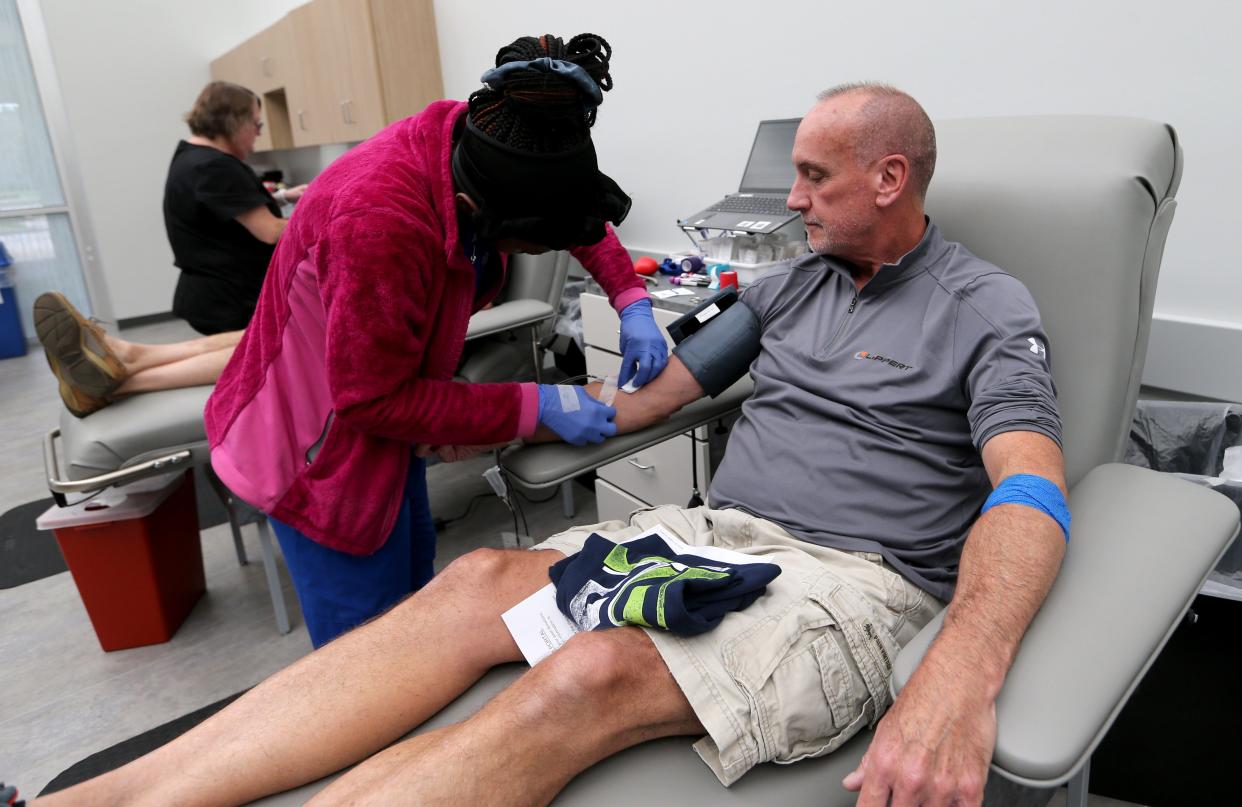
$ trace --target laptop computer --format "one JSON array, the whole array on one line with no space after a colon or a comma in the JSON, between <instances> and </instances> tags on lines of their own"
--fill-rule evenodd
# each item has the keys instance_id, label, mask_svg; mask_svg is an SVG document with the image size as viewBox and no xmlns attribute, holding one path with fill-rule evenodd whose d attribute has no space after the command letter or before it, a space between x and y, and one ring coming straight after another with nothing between
<instances>
[{"instance_id":1,"label":"laptop computer","mask_svg":"<svg viewBox=\"0 0 1242 807\"><path fill-rule=\"evenodd\" d=\"M799 118L760 121L738 192L726 195L723 199L693 215L677 222L685 230L718 229L756 233L772 233L797 218L798 214L787 209L785 203L795 178L791 155Z\"/></svg>"}]
</instances>

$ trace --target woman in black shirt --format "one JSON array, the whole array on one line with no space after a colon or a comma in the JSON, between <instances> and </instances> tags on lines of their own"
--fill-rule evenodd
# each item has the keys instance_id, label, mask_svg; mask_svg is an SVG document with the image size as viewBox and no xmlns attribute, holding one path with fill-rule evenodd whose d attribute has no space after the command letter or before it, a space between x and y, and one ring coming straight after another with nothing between
<instances>
[{"instance_id":1,"label":"woman in black shirt","mask_svg":"<svg viewBox=\"0 0 1242 807\"><path fill-rule=\"evenodd\" d=\"M262 128L259 97L246 88L226 82L212 82L203 89L186 119L193 136L178 143L168 173L163 206L166 229L180 275L174 296L173 311L201 333L212 334L244 329L251 318L275 244L285 226L278 202L296 202L306 186L284 190L274 199L243 160L253 153L254 143Z\"/></svg>"},{"instance_id":2,"label":"woman in black shirt","mask_svg":"<svg viewBox=\"0 0 1242 807\"><path fill-rule=\"evenodd\" d=\"M212 82L203 89L186 119L193 136L177 144L165 188L164 214L167 233L180 273L172 309L205 337L180 343L153 345L128 342L105 333L56 291L43 294L35 301L34 316L37 332L68 410L83 418L121 395L215 383L253 314L275 244L286 224L278 203L294 202L303 195L304 185L270 194L243 160L254 152L254 142L262 127L259 98L247 88L225 82Z\"/></svg>"}]
</instances>

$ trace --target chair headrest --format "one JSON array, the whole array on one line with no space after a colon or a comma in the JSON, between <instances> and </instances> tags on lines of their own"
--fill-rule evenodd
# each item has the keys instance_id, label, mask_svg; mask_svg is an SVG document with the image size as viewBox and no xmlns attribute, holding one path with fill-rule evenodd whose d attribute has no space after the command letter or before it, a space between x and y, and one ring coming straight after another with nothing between
<instances>
[{"instance_id":1,"label":"chair headrest","mask_svg":"<svg viewBox=\"0 0 1242 807\"><path fill-rule=\"evenodd\" d=\"M1165 124L1133 118L1080 116L1030 116L937 121L938 165L928 193L927 210L944 234L1023 281L1035 298L1051 341L1049 352L1063 417L1067 470L1072 483L1099 463L1118 459L1136 398L1144 360L1157 272L1181 174L1181 153L1174 130Z\"/></svg>"}]
</instances>

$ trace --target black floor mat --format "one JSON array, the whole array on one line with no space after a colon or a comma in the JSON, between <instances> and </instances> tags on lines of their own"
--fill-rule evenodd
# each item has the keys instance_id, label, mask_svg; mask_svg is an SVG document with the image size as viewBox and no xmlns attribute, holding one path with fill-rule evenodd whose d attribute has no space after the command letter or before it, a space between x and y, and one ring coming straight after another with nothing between
<instances>
[{"instance_id":1,"label":"black floor mat","mask_svg":"<svg viewBox=\"0 0 1242 807\"><path fill-rule=\"evenodd\" d=\"M17 506L0 515L0 589L6 589L68 571L52 532L37 530L36 519L54 503L51 497ZM195 481L197 506L200 530L227 522L227 512L199 469L193 471Z\"/></svg>"},{"instance_id":2,"label":"black floor mat","mask_svg":"<svg viewBox=\"0 0 1242 807\"><path fill-rule=\"evenodd\" d=\"M0 589L7 589L65 571L66 567L53 533L35 529L35 519L53 504L53 499L49 498L20 505L0 515Z\"/></svg>"},{"instance_id":3,"label":"black floor mat","mask_svg":"<svg viewBox=\"0 0 1242 807\"><path fill-rule=\"evenodd\" d=\"M56 776L38 796L44 796L69 787L120 767L175 739L229 704L243 693L237 693L96 753L78 762Z\"/></svg>"}]
</instances>

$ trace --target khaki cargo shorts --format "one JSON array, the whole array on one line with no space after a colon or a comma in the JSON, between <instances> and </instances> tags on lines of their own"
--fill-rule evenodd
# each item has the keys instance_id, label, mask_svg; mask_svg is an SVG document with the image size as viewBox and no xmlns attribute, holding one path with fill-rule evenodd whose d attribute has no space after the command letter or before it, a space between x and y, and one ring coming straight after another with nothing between
<instances>
[{"instance_id":1,"label":"khaki cargo shorts","mask_svg":"<svg viewBox=\"0 0 1242 807\"><path fill-rule=\"evenodd\" d=\"M699 636L680 637L661 630L645 629L709 735L693 746L725 786L732 784L753 766L765 762L790 763L832 752L861 729L878 721L891 702L889 679L896 654L944 605L885 565L878 554L843 552L800 541L775 524L740 511L667 506L636 511L627 522L615 521L577 528L552 537L534 547L574 554L593 531L618 542L659 524L690 545L723 547L781 565L782 573L767 587L767 592L748 608L727 615L717 628Z\"/></svg>"}]
</instances>

